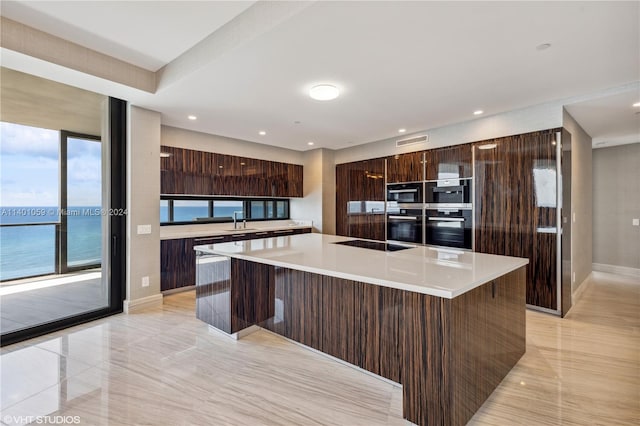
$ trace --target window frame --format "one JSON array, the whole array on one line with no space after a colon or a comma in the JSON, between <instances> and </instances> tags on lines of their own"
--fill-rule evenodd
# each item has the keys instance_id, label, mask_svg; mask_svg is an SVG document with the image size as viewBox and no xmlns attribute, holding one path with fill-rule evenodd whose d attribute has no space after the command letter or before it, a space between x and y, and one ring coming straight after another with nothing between
<instances>
[{"instance_id":1,"label":"window frame","mask_svg":"<svg viewBox=\"0 0 640 426\"><path fill-rule=\"evenodd\" d=\"M213 217L214 209L214 203L217 201L242 201L243 220L250 222L259 222L277 220L290 220L290 198L262 197L233 197L211 196L168 195L161 195L160 201L168 201L168 221L160 222L160 226L188 225L197 224L226 223L233 223L233 219L227 220L217 220ZM208 201L208 215L211 220L195 221L196 220L184 221L174 221L174 201ZM271 203L273 208L273 212L276 217L271 217L257 218L251 217L251 203L257 201L264 203L264 215L268 212L267 203ZM277 202L285 202L285 207L286 217L277 217Z\"/></svg>"}]
</instances>

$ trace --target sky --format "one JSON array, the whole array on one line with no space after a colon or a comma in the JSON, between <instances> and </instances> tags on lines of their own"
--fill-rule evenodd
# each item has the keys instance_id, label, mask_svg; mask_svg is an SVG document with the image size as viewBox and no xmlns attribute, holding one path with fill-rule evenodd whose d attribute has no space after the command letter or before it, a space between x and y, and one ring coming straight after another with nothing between
<instances>
[{"instance_id":1,"label":"sky","mask_svg":"<svg viewBox=\"0 0 640 426\"><path fill-rule=\"evenodd\" d=\"M4 122L0 122L0 207L21 206L57 206L59 202L58 176L59 170L59 131L43 129ZM101 206L101 143L69 138L68 147L68 206Z\"/></svg>"}]
</instances>

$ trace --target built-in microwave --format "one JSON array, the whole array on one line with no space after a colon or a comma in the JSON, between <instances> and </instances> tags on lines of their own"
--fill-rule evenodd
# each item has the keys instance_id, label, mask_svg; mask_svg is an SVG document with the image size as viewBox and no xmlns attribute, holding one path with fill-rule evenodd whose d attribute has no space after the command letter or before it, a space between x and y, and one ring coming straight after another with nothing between
<instances>
[{"instance_id":1,"label":"built-in microwave","mask_svg":"<svg viewBox=\"0 0 640 426\"><path fill-rule=\"evenodd\" d=\"M412 183L390 184L387 185L387 202L395 202L403 204L423 204L423 185L422 181L417 183Z\"/></svg>"},{"instance_id":2,"label":"built-in microwave","mask_svg":"<svg viewBox=\"0 0 640 426\"><path fill-rule=\"evenodd\" d=\"M425 204L427 209L449 208L468 209L472 208L472 178L457 178L432 181L427 181L425 187Z\"/></svg>"}]
</instances>

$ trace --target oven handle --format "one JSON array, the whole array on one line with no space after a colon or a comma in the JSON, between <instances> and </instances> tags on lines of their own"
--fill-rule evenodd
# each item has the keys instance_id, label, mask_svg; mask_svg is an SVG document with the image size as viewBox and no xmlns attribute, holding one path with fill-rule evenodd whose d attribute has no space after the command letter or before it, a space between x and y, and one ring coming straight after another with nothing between
<instances>
[{"instance_id":1,"label":"oven handle","mask_svg":"<svg viewBox=\"0 0 640 426\"><path fill-rule=\"evenodd\" d=\"M407 220L416 220L419 218L416 216L390 216L392 215L388 216L388 219Z\"/></svg>"},{"instance_id":2,"label":"oven handle","mask_svg":"<svg viewBox=\"0 0 640 426\"><path fill-rule=\"evenodd\" d=\"M452 218L432 217L428 217L428 220L431 221L440 221L459 222L463 222L466 220L463 218Z\"/></svg>"},{"instance_id":3,"label":"oven handle","mask_svg":"<svg viewBox=\"0 0 640 426\"><path fill-rule=\"evenodd\" d=\"M389 193L405 193L414 192L418 192L418 189L416 188L412 189L408 189L388 190Z\"/></svg>"}]
</instances>

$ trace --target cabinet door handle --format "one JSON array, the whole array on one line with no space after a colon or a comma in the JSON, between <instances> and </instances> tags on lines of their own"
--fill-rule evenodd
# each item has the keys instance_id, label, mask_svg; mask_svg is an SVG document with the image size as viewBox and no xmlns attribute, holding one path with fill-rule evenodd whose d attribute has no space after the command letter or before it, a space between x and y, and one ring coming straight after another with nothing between
<instances>
[{"instance_id":1,"label":"cabinet door handle","mask_svg":"<svg viewBox=\"0 0 640 426\"><path fill-rule=\"evenodd\" d=\"M224 236L218 236L216 237L198 238L194 239L195 242L210 241L224 240Z\"/></svg>"},{"instance_id":2,"label":"cabinet door handle","mask_svg":"<svg viewBox=\"0 0 640 426\"><path fill-rule=\"evenodd\" d=\"M247 234L236 234L231 236L233 237L231 238L240 238L245 236Z\"/></svg>"},{"instance_id":3,"label":"cabinet door handle","mask_svg":"<svg viewBox=\"0 0 640 426\"><path fill-rule=\"evenodd\" d=\"M279 234L287 233L291 233L295 231L292 230L281 230L277 231L274 231L274 233Z\"/></svg>"},{"instance_id":4,"label":"cabinet door handle","mask_svg":"<svg viewBox=\"0 0 640 426\"><path fill-rule=\"evenodd\" d=\"M262 235L266 235L269 233L267 232L256 232L258 233L253 234L257 236Z\"/></svg>"}]
</instances>

